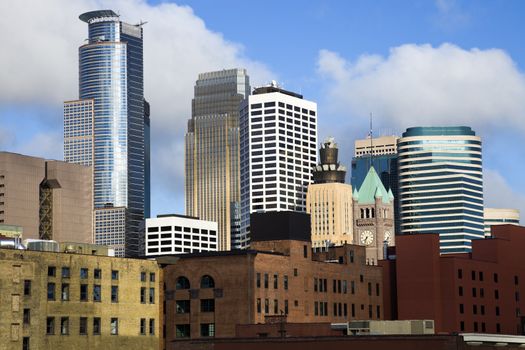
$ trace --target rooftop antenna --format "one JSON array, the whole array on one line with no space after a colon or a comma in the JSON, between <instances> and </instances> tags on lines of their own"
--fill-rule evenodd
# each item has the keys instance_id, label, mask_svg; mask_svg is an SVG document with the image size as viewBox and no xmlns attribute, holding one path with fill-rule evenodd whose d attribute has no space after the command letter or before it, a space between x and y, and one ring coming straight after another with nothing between
<instances>
[{"instance_id":1,"label":"rooftop antenna","mask_svg":"<svg viewBox=\"0 0 525 350\"><path fill-rule=\"evenodd\" d=\"M373 137L372 118L372 113L370 113L370 127L369 131L370 145L370 154L369 167L369 171L372 166L373 168Z\"/></svg>"}]
</instances>

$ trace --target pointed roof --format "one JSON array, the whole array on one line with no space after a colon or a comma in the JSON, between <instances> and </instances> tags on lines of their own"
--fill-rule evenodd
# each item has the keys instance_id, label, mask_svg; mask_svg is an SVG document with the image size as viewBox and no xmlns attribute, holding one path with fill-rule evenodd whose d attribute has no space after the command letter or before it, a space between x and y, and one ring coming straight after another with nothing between
<instances>
[{"instance_id":1,"label":"pointed roof","mask_svg":"<svg viewBox=\"0 0 525 350\"><path fill-rule=\"evenodd\" d=\"M359 196L357 188L354 188L353 194L352 196L354 200L358 200Z\"/></svg>"},{"instance_id":2,"label":"pointed roof","mask_svg":"<svg viewBox=\"0 0 525 350\"><path fill-rule=\"evenodd\" d=\"M394 196L392 191L391 188L389 188L388 193L389 199L392 200L394 199Z\"/></svg>"},{"instance_id":3,"label":"pointed roof","mask_svg":"<svg viewBox=\"0 0 525 350\"><path fill-rule=\"evenodd\" d=\"M374 204L376 198L380 198L384 204L389 204L393 197L391 191L387 191L378 175L373 167L371 167L360 188L357 194L357 198L354 193L354 199L357 199L359 204Z\"/></svg>"}]
</instances>

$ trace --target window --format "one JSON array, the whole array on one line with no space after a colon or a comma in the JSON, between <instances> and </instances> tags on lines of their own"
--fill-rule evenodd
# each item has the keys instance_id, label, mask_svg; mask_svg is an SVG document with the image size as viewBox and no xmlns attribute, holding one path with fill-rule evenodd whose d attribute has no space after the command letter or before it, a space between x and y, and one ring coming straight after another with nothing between
<instances>
[{"instance_id":1,"label":"window","mask_svg":"<svg viewBox=\"0 0 525 350\"><path fill-rule=\"evenodd\" d=\"M86 284L81 284L80 287L80 301L88 301L88 285Z\"/></svg>"},{"instance_id":2,"label":"window","mask_svg":"<svg viewBox=\"0 0 525 350\"><path fill-rule=\"evenodd\" d=\"M288 310L289 305L288 304L288 300L285 300L284 303L284 314L287 315L288 315L288 312L289 308Z\"/></svg>"},{"instance_id":3,"label":"window","mask_svg":"<svg viewBox=\"0 0 525 350\"><path fill-rule=\"evenodd\" d=\"M60 330L61 335L68 335L69 333L69 318L67 317L61 317Z\"/></svg>"},{"instance_id":4,"label":"window","mask_svg":"<svg viewBox=\"0 0 525 350\"><path fill-rule=\"evenodd\" d=\"M258 297L256 303L257 305L256 304L257 309L257 313L261 313L261 299L259 298Z\"/></svg>"},{"instance_id":5,"label":"window","mask_svg":"<svg viewBox=\"0 0 525 350\"><path fill-rule=\"evenodd\" d=\"M472 288L472 297L476 297L477 296L477 292L476 288Z\"/></svg>"},{"instance_id":6,"label":"window","mask_svg":"<svg viewBox=\"0 0 525 350\"><path fill-rule=\"evenodd\" d=\"M114 280L118 280L119 278L119 271L113 270L111 272L111 279Z\"/></svg>"},{"instance_id":7,"label":"window","mask_svg":"<svg viewBox=\"0 0 525 350\"><path fill-rule=\"evenodd\" d=\"M190 311L190 300L176 300L176 313L179 314L189 313Z\"/></svg>"},{"instance_id":8,"label":"window","mask_svg":"<svg viewBox=\"0 0 525 350\"><path fill-rule=\"evenodd\" d=\"M274 299L274 314L279 314L278 300L276 299Z\"/></svg>"},{"instance_id":9,"label":"window","mask_svg":"<svg viewBox=\"0 0 525 350\"><path fill-rule=\"evenodd\" d=\"M361 283L364 282L364 276L362 275L360 275L360 281Z\"/></svg>"},{"instance_id":10,"label":"window","mask_svg":"<svg viewBox=\"0 0 525 350\"><path fill-rule=\"evenodd\" d=\"M46 322L46 334L49 335L54 335L55 331L55 321L54 317L47 317Z\"/></svg>"},{"instance_id":11,"label":"window","mask_svg":"<svg viewBox=\"0 0 525 350\"><path fill-rule=\"evenodd\" d=\"M25 308L24 310L23 308L23 324L25 325L29 325L30 323L30 309Z\"/></svg>"},{"instance_id":12,"label":"window","mask_svg":"<svg viewBox=\"0 0 525 350\"><path fill-rule=\"evenodd\" d=\"M190 288L190 284L189 280L185 277L183 276L181 276L177 278L176 283L176 288L177 290L184 289L188 289Z\"/></svg>"},{"instance_id":13,"label":"window","mask_svg":"<svg viewBox=\"0 0 525 350\"><path fill-rule=\"evenodd\" d=\"M155 288L149 288L149 302L150 304L154 304L155 302Z\"/></svg>"},{"instance_id":14,"label":"window","mask_svg":"<svg viewBox=\"0 0 525 350\"><path fill-rule=\"evenodd\" d=\"M494 283L498 283L498 274L496 273L495 272L493 276L494 280Z\"/></svg>"},{"instance_id":15,"label":"window","mask_svg":"<svg viewBox=\"0 0 525 350\"><path fill-rule=\"evenodd\" d=\"M118 286L111 286L111 302L113 303L117 303L118 301Z\"/></svg>"},{"instance_id":16,"label":"window","mask_svg":"<svg viewBox=\"0 0 525 350\"><path fill-rule=\"evenodd\" d=\"M201 302L201 312L214 312L215 310L215 300L213 299L202 299Z\"/></svg>"},{"instance_id":17,"label":"window","mask_svg":"<svg viewBox=\"0 0 525 350\"><path fill-rule=\"evenodd\" d=\"M268 314L269 312L269 299L265 299L265 314Z\"/></svg>"},{"instance_id":18,"label":"window","mask_svg":"<svg viewBox=\"0 0 525 350\"><path fill-rule=\"evenodd\" d=\"M260 273L256 273L256 287L259 288L260 288L261 284L261 275Z\"/></svg>"},{"instance_id":19,"label":"window","mask_svg":"<svg viewBox=\"0 0 525 350\"><path fill-rule=\"evenodd\" d=\"M496 316L499 316L500 315L500 311L499 306L496 306L495 308L495 312Z\"/></svg>"},{"instance_id":20,"label":"window","mask_svg":"<svg viewBox=\"0 0 525 350\"><path fill-rule=\"evenodd\" d=\"M368 295L371 296L372 294L372 286L370 282L368 282Z\"/></svg>"},{"instance_id":21,"label":"window","mask_svg":"<svg viewBox=\"0 0 525 350\"><path fill-rule=\"evenodd\" d=\"M142 282L146 282L146 274L145 272L141 272L140 275L140 281Z\"/></svg>"},{"instance_id":22,"label":"window","mask_svg":"<svg viewBox=\"0 0 525 350\"><path fill-rule=\"evenodd\" d=\"M149 322L149 333L150 335L154 335L155 333L155 319L150 319Z\"/></svg>"},{"instance_id":23,"label":"window","mask_svg":"<svg viewBox=\"0 0 525 350\"><path fill-rule=\"evenodd\" d=\"M201 324L201 336L204 337L214 337L215 333L215 328L213 323L210 323L206 324Z\"/></svg>"},{"instance_id":24,"label":"window","mask_svg":"<svg viewBox=\"0 0 525 350\"><path fill-rule=\"evenodd\" d=\"M102 275L101 269L94 269L94 278L97 279L101 279L101 275Z\"/></svg>"},{"instance_id":25,"label":"window","mask_svg":"<svg viewBox=\"0 0 525 350\"><path fill-rule=\"evenodd\" d=\"M22 350L29 350L30 348L30 338L28 337L23 337L23 346Z\"/></svg>"},{"instance_id":26,"label":"window","mask_svg":"<svg viewBox=\"0 0 525 350\"><path fill-rule=\"evenodd\" d=\"M458 269L457 273L458 279L462 279L462 269Z\"/></svg>"},{"instance_id":27,"label":"window","mask_svg":"<svg viewBox=\"0 0 525 350\"><path fill-rule=\"evenodd\" d=\"M146 335L146 320L145 318L141 318L140 321L140 331L139 329L140 335Z\"/></svg>"},{"instance_id":28,"label":"window","mask_svg":"<svg viewBox=\"0 0 525 350\"><path fill-rule=\"evenodd\" d=\"M351 281L351 294L355 294L355 282L353 281Z\"/></svg>"},{"instance_id":29,"label":"window","mask_svg":"<svg viewBox=\"0 0 525 350\"><path fill-rule=\"evenodd\" d=\"M188 324L177 324L176 327L176 338L186 338L190 337L190 325Z\"/></svg>"},{"instance_id":30,"label":"window","mask_svg":"<svg viewBox=\"0 0 525 350\"><path fill-rule=\"evenodd\" d=\"M308 255L307 245L304 245L303 248L303 253L305 259L306 257L307 259Z\"/></svg>"},{"instance_id":31,"label":"window","mask_svg":"<svg viewBox=\"0 0 525 350\"><path fill-rule=\"evenodd\" d=\"M100 335L101 327L101 319L98 317L94 317L93 320L93 335Z\"/></svg>"},{"instance_id":32,"label":"window","mask_svg":"<svg viewBox=\"0 0 525 350\"><path fill-rule=\"evenodd\" d=\"M518 276L514 276L514 284L517 285L519 284L519 281Z\"/></svg>"},{"instance_id":33,"label":"window","mask_svg":"<svg viewBox=\"0 0 525 350\"><path fill-rule=\"evenodd\" d=\"M294 268L294 276L297 277L298 275L298 269L296 268Z\"/></svg>"},{"instance_id":34,"label":"window","mask_svg":"<svg viewBox=\"0 0 525 350\"><path fill-rule=\"evenodd\" d=\"M111 318L110 323L110 334L113 335L118 335L118 318Z\"/></svg>"},{"instance_id":35,"label":"window","mask_svg":"<svg viewBox=\"0 0 525 350\"><path fill-rule=\"evenodd\" d=\"M62 267L62 278L70 278L70 268L68 267Z\"/></svg>"},{"instance_id":36,"label":"window","mask_svg":"<svg viewBox=\"0 0 525 350\"><path fill-rule=\"evenodd\" d=\"M484 275L482 271L479 271L478 275L479 281L483 281L484 279Z\"/></svg>"},{"instance_id":37,"label":"window","mask_svg":"<svg viewBox=\"0 0 525 350\"><path fill-rule=\"evenodd\" d=\"M476 275L475 271L471 271L471 278L474 282L476 279Z\"/></svg>"},{"instance_id":38,"label":"window","mask_svg":"<svg viewBox=\"0 0 525 350\"><path fill-rule=\"evenodd\" d=\"M459 296L463 296L463 287L461 286L458 287L458 292Z\"/></svg>"},{"instance_id":39,"label":"window","mask_svg":"<svg viewBox=\"0 0 525 350\"><path fill-rule=\"evenodd\" d=\"M52 266L48 266L48 277L55 277L56 275L56 267Z\"/></svg>"},{"instance_id":40,"label":"window","mask_svg":"<svg viewBox=\"0 0 525 350\"><path fill-rule=\"evenodd\" d=\"M499 299L499 291L496 289L494 292L494 297L495 299Z\"/></svg>"},{"instance_id":41,"label":"window","mask_svg":"<svg viewBox=\"0 0 525 350\"><path fill-rule=\"evenodd\" d=\"M101 286L99 285L94 285L93 288L93 301L98 302L102 301L101 300Z\"/></svg>"},{"instance_id":42,"label":"window","mask_svg":"<svg viewBox=\"0 0 525 350\"><path fill-rule=\"evenodd\" d=\"M201 288L214 288L215 286L214 281L212 277L208 275L204 275L201 279Z\"/></svg>"},{"instance_id":43,"label":"window","mask_svg":"<svg viewBox=\"0 0 525 350\"><path fill-rule=\"evenodd\" d=\"M86 268L81 268L80 271L80 278L83 279L87 279L88 277L88 269Z\"/></svg>"},{"instance_id":44,"label":"window","mask_svg":"<svg viewBox=\"0 0 525 350\"><path fill-rule=\"evenodd\" d=\"M79 328L79 334L82 335L87 335L88 330L87 329L87 317L80 317Z\"/></svg>"},{"instance_id":45,"label":"window","mask_svg":"<svg viewBox=\"0 0 525 350\"><path fill-rule=\"evenodd\" d=\"M31 280L24 280L24 295L27 296L31 295Z\"/></svg>"},{"instance_id":46,"label":"window","mask_svg":"<svg viewBox=\"0 0 525 350\"><path fill-rule=\"evenodd\" d=\"M463 331L465 330L464 321L460 321L460 330Z\"/></svg>"},{"instance_id":47,"label":"window","mask_svg":"<svg viewBox=\"0 0 525 350\"><path fill-rule=\"evenodd\" d=\"M459 304L459 311L462 315L464 312L464 304Z\"/></svg>"},{"instance_id":48,"label":"window","mask_svg":"<svg viewBox=\"0 0 525 350\"><path fill-rule=\"evenodd\" d=\"M286 275L284 275L283 279L284 289L287 290L288 290L288 276Z\"/></svg>"},{"instance_id":49,"label":"window","mask_svg":"<svg viewBox=\"0 0 525 350\"><path fill-rule=\"evenodd\" d=\"M55 283L48 283L47 290L47 299L50 300L55 300Z\"/></svg>"},{"instance_id":50,"label":"window","mask_svg":"<svg viewBox=\"0 0 525 350\"><path fill-rule=\"evenodd\" d=\"M269 283L269 278L268 274L265 273L264 276L264 288L266 288L267 290Z\"/></svg>"},{"instance_id":51,"label":"window","mask_svg":"<svg viewBox=\"0 0 525 350\"><path fill-rule=\"evenodd\" d=\"M351 250L350 249L349 256L350 263L354 263L354 252L355 251Z\"/></svg>"},{"instance_id":52,"label":"window","mask_svg":"<svg viewBox=\"0 0 525 350\"><path fill-rule=\"evenodd\" d=\"M343 294L347 294L347 281L345 280L343 280L342 283Z\"/></svg>"},{"instance_id":53,"label":"window","mask_svg":"<svg viewBox=\"0 0 525 350\"><path fill-rule=\"evenodd\" d=\"M274 274L274 280L273 287L274 289L278 289L278 275L276 274Z\"/></svg>"},{"instance_id":54,"label":"window","mask_svg":"<svg viewBox=\"0 0 525 350\"><path fill-rule=\"evenodd\" d=\"M150 282L155 282L155 272L154 274L153 272L149 274L150 280Z\"/></svg>"},{"instance_id":55,"label":"window","mask_svg":"<svg viewBox=\"0 0 525 350\"><path fill-rule=\"evenodd\" d=\"M140 290L140 302L144 304L145 302L146 304L146 289L145 287L141 287Z\"/></svg>"},{"instance_id":56,"label":"window","mask_svg":"<svg viewBox=\"0 0 525 350\"><path fill-rule=\"evenodd\" d=\"M64 301L68 301L69 299L69 293L70 289L69 288L69 284L63 283L61 286L61 300Z\"/></svg>"}]
</instances>

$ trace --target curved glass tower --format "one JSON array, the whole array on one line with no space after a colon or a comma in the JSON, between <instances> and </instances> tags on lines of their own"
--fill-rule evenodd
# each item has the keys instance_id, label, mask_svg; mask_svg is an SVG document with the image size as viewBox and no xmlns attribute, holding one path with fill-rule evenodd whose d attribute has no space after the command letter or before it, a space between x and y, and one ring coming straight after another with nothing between
<instances>
[{"instance_id":1,"label":"curved glass tower","mask_svg":"<svg viewBox=\"0 0 525 350\"><path fill-rule=\"evenodd\" d=\"M64 108L65 138L64 151L66 161L78 162L80 158L84 164L93 165L93 187L95 230L95 243L114 247L117 255L136 256L142 254L139 241L143 234L139 228L145 213L145 193L149 193L145 165L147 157L145 143L145 125L149 118L145 118L145 103L143 89L143 38L141 25L131 25L120 21L118 15L109 9L84 13L79 18L88 24L89 37L87 43L79 48L79 100L66 102ZM66 123L75 125L80 120L80 114L85 119L88 112L92 115L92 130L84 130L84 136L88 135L92 146L88 148L76 147L76 137L66 129ZM78 110L77 105L86 105L85 101L91 101L92 111Z\"/></svg>"},{"instance_id":2,"label":"curved glass tower","mask_svg":"<svg viewBox=\"0 0 525 350\"><path fill-rule=\"evenodd\" d=\"M401 234L432 233L440 235L441 253L458 253L471 251L471 240L484 238L483 203L482 158L481 140L470 127L416 127L407 129L398 142L399 187L400 195L401 225Z\"/></svg>"}]
</instances>

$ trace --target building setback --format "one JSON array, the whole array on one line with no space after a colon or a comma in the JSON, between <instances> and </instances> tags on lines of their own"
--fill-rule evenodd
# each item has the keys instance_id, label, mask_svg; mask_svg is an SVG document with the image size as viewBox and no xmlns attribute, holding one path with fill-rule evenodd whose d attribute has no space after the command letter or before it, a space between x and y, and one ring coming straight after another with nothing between
<instances>
[{"instance_id":1,"label":"building setback","mask_svg":"<svg viewBox=\"0 0 525 350\"><path fill-rule=\"evenodd\" d=\"M440 255L439 236L425 234L400 236L396 237L396 260L387 260L379 262L384 268L385 290L397 291L397 296L393 293L385 293L385 308L392 310L392 317L400 319L434 319L436 333L471 332L521 335L525 333L525 319L520 311L525 309L525 263L522 248L525 244L525 227L510 225L492 226L493 239L473 240L471 253Z\"/></svg>"},{"instance_id":2,"label":"building setback","mask_svg":"<svg viewBox=\"0 0 525 350\"><path fill-rule=\"evenodd\" d=\"M273 81L270 86L256 88L253 92L241 105L240 138L241 151L240 155L241 173L241 234L239 247L249 246L250 214L256 212L283 211L293 211L306 212L306 199L307 187L313 180L312 171L317 159L317 103L303 99L302 95L279 88Z\"/></svg>"},{"instance_id":3,"label":"building setback","mask_svg":"<svg viewBox=\"0 0 525 350\"><path fill-rule=\"evenodd\" d=\"M23 239L50 239L58 241L74 241L88 243L93 242L92 215L91 168L80 165L5 152L0 152L0 223L21 226L23 231Z\"/></svg>"},{"instance_id":4,"label":"building setback","mask_svg":"<svg viewBox=\"0 0 525 350\"><path fill-rule=\"evenodd\" d=\"M401 234L438 234L440 238L441 252L446 253L459 253L471 251L471 240L484 238L483 205L482 154L481 140L470 127L459 126L455 127L409 127L398 141L399 190L400 194Z\"/></svg>"},{"instance_id":5,"label":"building setback","mask_svg":"<svg viewBox=\"0 0 525 350\"><path fill-rule=\"evenodd\" d=\"M197 218L173 214L168 214L164 215L159 215L155 218L146 219L146 256L169 255L187 253L193 253L218 250L217 235L217 231L218 227L216 222L200 220Z\"/></svg>"},{"instance_id":6,"label":"building setback","mask_svg":"<svg viewBox=\"0 0 525 350\"><path fill-rule=\"evenodd\" d=\"M166 349L176 349L180 340L205 337L235 337L236 324L247 324L264 323L267 316L284 315L289 322L342 322L355 319L383 319L381 267L365 265L365 247L349 245L331 248L321 253L312 253L309 232L309 217L305 214L290 212L275 212L252 215L253 238L250 250L184 255L179 256L175 263L164 268L166 279Z\"/></svg>"},{"instance_id":7,"label":"building setback","mask_svg":"<svg viewBox=\"0 0 525 350\"><path fill-rule=\"evenodd\" d=\"M141 24L133 25L120 21L119 15L111 10L99 10L85 13L79 16L80 20L87 23L89 32L88 41L79 48L79 100L64 102L64 161L93 166L93 181L94 232L95 242L113 247L118 256L137 256L143 254L143 228L145 215L149 215L149 183L149 149L149 105L144 98L143 65L143 30Z\"/></svg>"},{"instance_id":8,"label":"building setback","mask_svg":"<svg viewBox=\"0 0 525 350\"><path fill-rule=\"evenodd\" d=\"M510 224L519 225L520 221L520 213L518 209L489 208L484 208L484 227L485 237L491 237L491 226L498 225Z\"/></svg>"},{"instance_id":9,"label":"building setback","mask_svg":"<svg viewBox=\"0 0 525 350\"><path fill-rule=\"evenodd\" d=\"M85 254L5 249L0 249L0 330L0 343L4 349L115 349L119 348L134 349L162 349L162 321L160 310L162 297L162 271L155 261L138 260Z\"/></svg>"}]
</instances>

